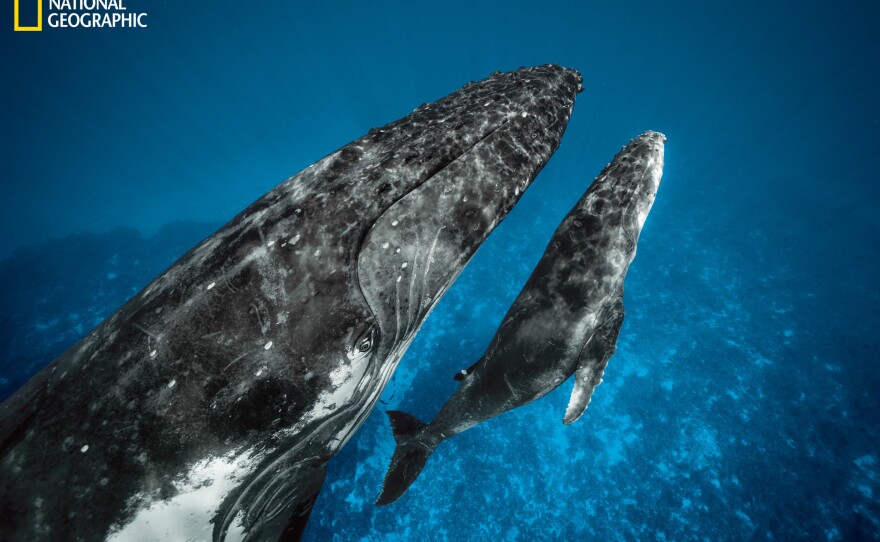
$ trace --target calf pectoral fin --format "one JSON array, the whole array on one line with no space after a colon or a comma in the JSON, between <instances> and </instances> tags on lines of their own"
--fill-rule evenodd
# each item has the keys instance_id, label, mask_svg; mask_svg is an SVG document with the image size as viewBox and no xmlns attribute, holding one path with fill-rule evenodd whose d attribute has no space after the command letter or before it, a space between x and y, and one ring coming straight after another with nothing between
<instances>
[{"instance_id":1,"label":"calf pectoral fin","mask_svg":"<svg viewBox=\"0 0 880 542\"><path fill-rule=\"evenodd\" d=\"M593 366L579 366L576 372L576 378L573 390L563 420L563 424L570 424L576 421L582 416L591 400L592 393L595 387L602 382L602 377L607 362Z\"/></svg>"},{"instance_id":2,"label":"calf pectoral fin","mask_svg":"<svg viewBox=\"0 0 880 542\"><path fill-rule=\"evenodd\" d=\"M624 314L622 300L618 299L601 326L596 329L581 351L577 364L575 383L563 421L564 424L571 424L582 416L590 401L593 391L602 381L602 377L608 362L615 352L619 332L622 325Z\"/></svg>"}]
</instances>

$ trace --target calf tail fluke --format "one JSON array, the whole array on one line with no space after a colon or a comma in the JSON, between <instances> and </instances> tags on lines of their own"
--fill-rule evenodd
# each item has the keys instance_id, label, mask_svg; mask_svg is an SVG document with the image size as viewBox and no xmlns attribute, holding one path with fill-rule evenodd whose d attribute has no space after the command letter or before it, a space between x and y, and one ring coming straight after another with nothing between
<instances>
[{"instance_id":1,"label":"calf tail fluke","mask_svg":"<svg viewBox=\"0 0 880 542\"><path fill-rule=\"evenodd\" d=\"M378 505L390 504L399 498L417 478L433 450L433 446L419 439L419 432L426 427L425 423L402 411L387 411L397 445L384 481L381 493L376 503Z\"/></svg>"}]
</instances>

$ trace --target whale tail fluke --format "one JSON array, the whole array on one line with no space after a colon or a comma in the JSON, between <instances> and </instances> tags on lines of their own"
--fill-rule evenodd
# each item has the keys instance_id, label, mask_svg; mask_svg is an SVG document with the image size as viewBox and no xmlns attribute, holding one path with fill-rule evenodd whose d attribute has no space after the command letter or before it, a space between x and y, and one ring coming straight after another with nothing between
<instances>
[{"instance_id":1,"label":"whale tail fluke","mask_svg":"<svg viewBox=\"0 0 880 542\"><path fill-rule=\"evenodd\" d=\"M389 504L397 500L415 480L425 465L429 455L433 452L434 446L419 439L417 434L428 425L403 411L387 411L397 445L383 483L382 491L376 503L378 506Z\"/></svg>"}]
</instances>

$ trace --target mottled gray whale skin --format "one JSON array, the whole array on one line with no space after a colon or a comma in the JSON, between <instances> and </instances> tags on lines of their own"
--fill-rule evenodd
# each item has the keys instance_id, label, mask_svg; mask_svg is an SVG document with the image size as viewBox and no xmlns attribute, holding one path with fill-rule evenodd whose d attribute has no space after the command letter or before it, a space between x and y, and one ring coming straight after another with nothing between
<instances>
[{"instance_id":1,"label":"mottled gray whale skin","mask_svg":"<svg viewBox=\"0 0 880 542\"><path fill-rule=\"evenodd\" d=\"M97 328L32 379L0 408L0 540L298 540L324 477L326 465L367 417L422 322L493 228L503 219L560 143L582 81L577 71L547 65L491 75L341 148L270 191L179 260Z\"/></svg>"},{"instance_id":2,"label":"mottled gray whale skin","mask_svg":"<svg viewBox=\"0 0 880 542\"><path fill-rule=\"evenodd\" d=\"M579 418L586 408L610 358L614 352L624 313L622 301L624 278L635 255L637 241L658 189L663 167L665 136L655 132L647 132L627 144L604 169L557 229L539 263L507 313L484 355L471 367L455 375L462 385L448 400L431 423L427 425L406 413L397 411L388 411L397 446L377 504L388 504L401 496L417 477L431 452L443 441L475 425L544 396L576 373L576 383L563 422L569 424Z\"/></svg>"}]
</instances>

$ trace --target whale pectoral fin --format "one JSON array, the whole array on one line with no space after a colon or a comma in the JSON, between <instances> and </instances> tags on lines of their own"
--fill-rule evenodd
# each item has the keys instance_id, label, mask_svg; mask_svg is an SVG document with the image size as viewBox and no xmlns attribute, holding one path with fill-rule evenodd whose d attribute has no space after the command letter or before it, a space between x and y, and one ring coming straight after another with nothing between
<instances>
[{"instance_id":1,"label":"whale pectoral fin","mask_svg":"<svg viewBox=\"0 0 880 542\"><path fill-rule=\"evenodd\" d=\"M210 541L219 542L234 539L248 542L261 541L274 541L297 542L301 539L311 513L323 485L330 456L314 456L299 460L282 456L268 459L258 464L252 474L224 497L211 522L214 526ZM239 531L234 537L230 531Z\"/></svg>"},{"instance_id":2,"label":"whale pectoral fin","mask_svg":"<svg viewBox=\"0 0 880 542\"><path fill-rule=\"evenodd\" d=\"M306 484L301 493L302 498L291 511L289 518L279 540L284 540L297 541L301 540L302 536L313 508L324 482L327 464L325 461L323 464L313 469L311 476L306 480Z\"/></svg>"},{"instance_id":3,"label":"whale pectoral fin","mask_svg":"<svg viewBox=\"0 0 880 542\"><path fill-rule=\"evenodd\" d=\"M456 373L453 378L457 381L462 382L466 376L468 376L473 373L480 360L479 360L467 369L464 369Z\"/></svg>"},{"instance_id":4,"label":"whale pectoral fin","mask_svg":"<svg viewBox=\"0 0 880 542\"><path fill-rule=\"evenodd\" d=\"M624 310L621 297L609 311L608 316L583 347L577 362L575 384L563 420L563 424L571 424L581 417L590 402L593 391L602 381L602 377L608 362L615 352L617 340L624 316Z\"/></svg>"}]
</instances>

